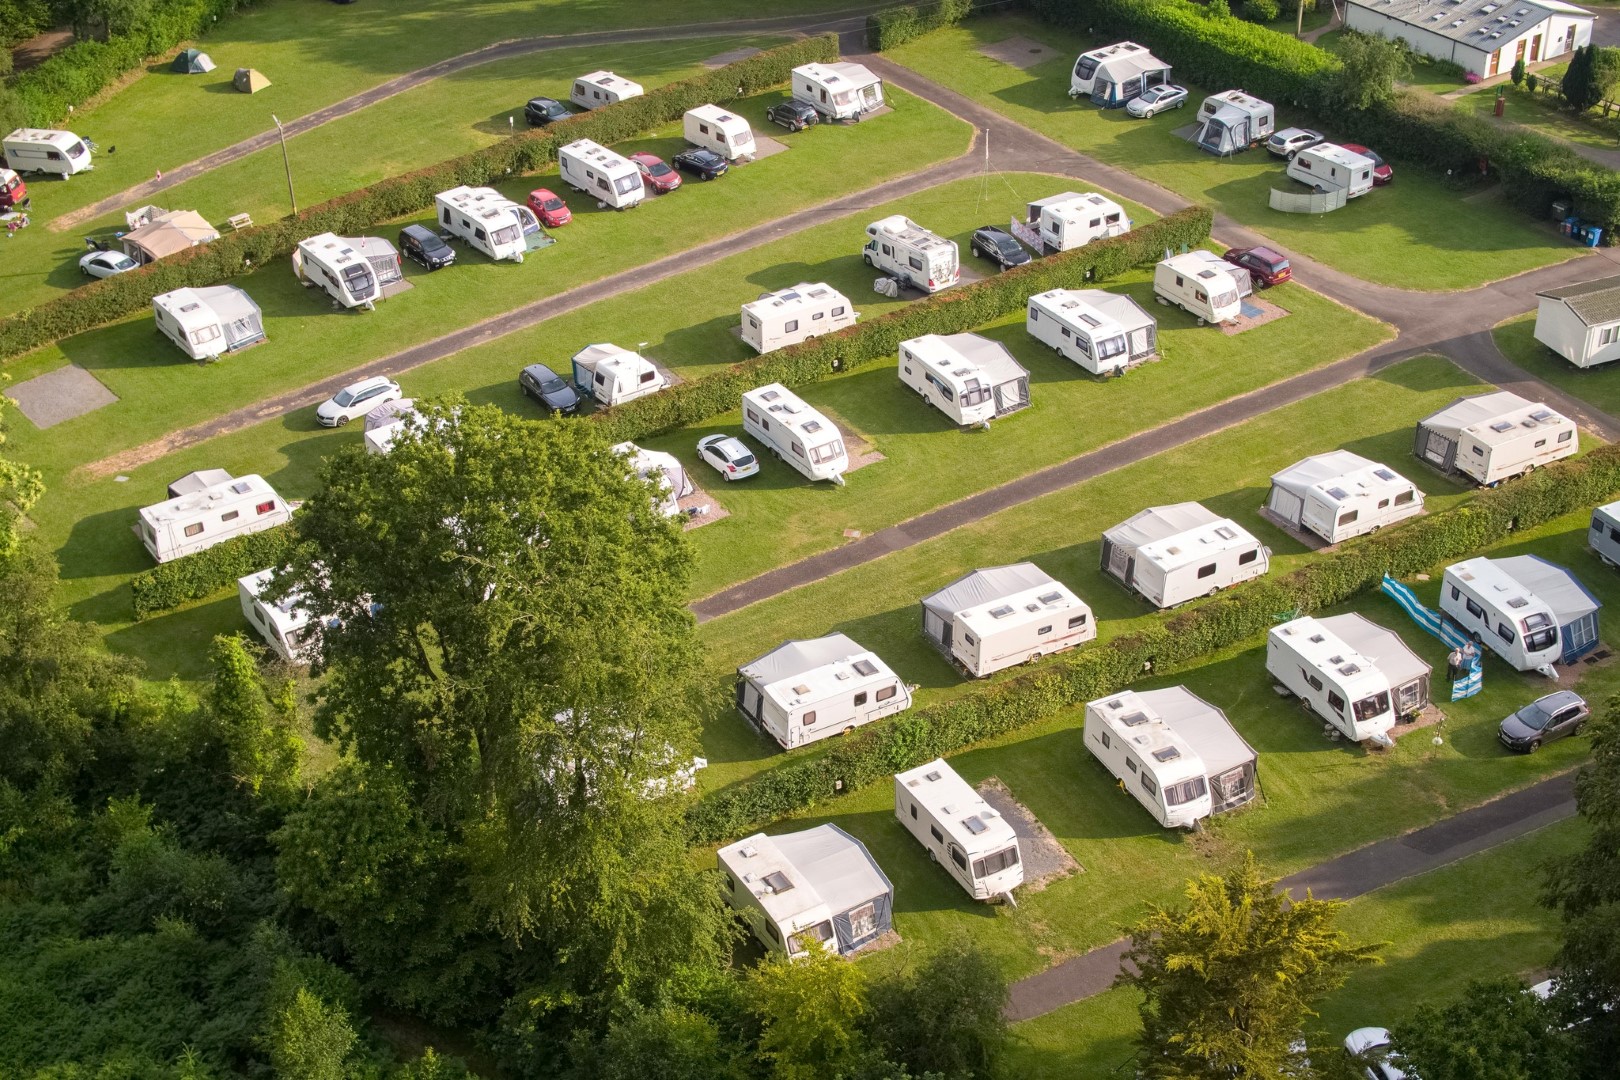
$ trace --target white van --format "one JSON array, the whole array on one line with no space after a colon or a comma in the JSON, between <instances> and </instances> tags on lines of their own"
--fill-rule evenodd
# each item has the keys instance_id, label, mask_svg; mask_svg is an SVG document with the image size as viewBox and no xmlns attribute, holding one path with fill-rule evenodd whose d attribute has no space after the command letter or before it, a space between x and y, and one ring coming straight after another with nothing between
<instances>
[{"instance_id":1,"label":"white van","mask_svg":"<svg viewBox=\"0 0 1620 1080\"><path fill-rule=\"evenodd\" d=\"M598 200L601 205L621 210L640 205L645 195L643 182L637 167L626 158L589 139L579 139L558 149L558 160L561 177L568 185Z\"/></svg>"},{"instance_id":2,"label":"white van","mask_svg":"<svg viewBox=\"0 0 1620 1080\"><path fill-rule=\"evenodd\" d=\"M683 120L685 140L695 146L711 150L729 161L750 160L756 155L756 146L750 126L745 119L712 104L708 104L686 111Z\"/></svg>"},{"instance_id":3,"label":"white van","mask_svg":"<svg viewBox=\"0 0 1620 1080\"><path fill-rule=\"evenodd\" d=\"M641 85L618 76L609 71L597 71L576 79L571 90L570 101L584 109L593 109L643 95L644 91Z\"/></svg>"},{"instance_id":4,"label":"white van","mask_svg":"<svg viewBox=\"0 0 1620 1080\"><path fill-rule=\"evenodd\" d=\"M895 775L895 817L938 864L975 900L988 901L1011 896L1012 890L1025 881L1018 839L1013 826L941 758Z\"/></svg>"},{"instance_id":5,"label":"white van","mask_svg":"<svg viewBox=\"0 0 1620 1080\"><path fill-rule=\"evenodd\" d=\"M2 145L6 166L18 173L36 172L57 174L66 179L77 173L91 170L94 166L92 153L85 141L71 132L62 130L19 128L5 137Z\"/></svg>"},{"instance_id":6,"label":"white van","mask_svg":"<svg viewBox=\"0 0 1620 1080\"><path fill-rule=\"evenodd\" d=\"M768 447L774 454L811 480L830 480L842 486L849 463L841 431L831 421L779 383L771 383L743 393L742 400L744 430Z\"/></svg>"},{"instance_id":7,"label":"white van","mask_svg":"<svg viewBox=\"0 0 1620 1080\"><path fill-rule=\"evenodd\" d=\"M930 232L903 215L892 215L869 225L866 230L869 239L863 249L863 259L867 264L919 291L933 293L957 284L960 276L958 244Z\"/></svg>"},{"instance_id":8,"label":"white van","mask_svg":"<svg viewBox=\"0 0 1620 1080\"><path fill-rule=\"evenodd\" d=\"M856 322L858 314L845 296L825 283L801 283L791 288L762 294L754 301L741 305L741 339L761 354L850 326Z\"/></svg>"},{"instance_id":9,"label":"white van","mask_svg":"<svg viewBox=\"0 0 1620 1080\"><path fill-rule=\"evenodd\" d=\"M1234 276L1211 261L1215 258L1210 252L1196 251L1171 257L1156 263L1153 283L1156 297L1161 304L1179 306L1196 317L1199 325L1233 322L1241 315L1240 290Z\"/></svg>"},{"instance_id":10,"label":"white van","mask_svg":"<svg viewBox=\"0 0 1620 1080\"><path fill-rule=\"evenodd\" d=\"M1321 192L1344 190L1349 198L1357 197L1371 191L1376 163L1370 158L1335 144L1321 143L1300 151L1290 157L1286 170L1288 176Z\"/></svg>"}]
</instances>

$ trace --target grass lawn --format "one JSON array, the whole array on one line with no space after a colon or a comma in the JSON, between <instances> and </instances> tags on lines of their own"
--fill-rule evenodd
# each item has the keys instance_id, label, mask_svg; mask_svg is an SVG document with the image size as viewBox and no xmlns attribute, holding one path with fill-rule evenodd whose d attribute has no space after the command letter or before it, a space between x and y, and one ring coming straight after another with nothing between
<instances>
[{"instance_id":1,"label":"grass lawn","mask_svg":"<svg viewBox=\"0 0 1620 1080\"><path fill-rule=\"evenodd\" d=\"M1558 105L1558 99L1546 94L1534 94L1509 86L1504 118L1507 123L1519 125L1551 137L1603 150L1614 151L1620 148L1620 125L1612 118L1605 120L1595 111L1581 117ZM1492 118L1497 94L1494 89L1463 95L1457 99L1460 105L1485 118Z\"/></svg>"},{"instance_id":2,"label":"grass lawn","mask_svg":"<svg viewBox=\"0 0 1620 1080\"><path fill-rule=\"evenodd\" d=\"M1534 376L1588 402L1611 415L1620 415L1620 374L1613 363L1586 369L1578 368L1536 340L1534 334L1536 315L1532 312L1500 324L1492 332L1498 347L1507 358ZM1594 276L1601 272L1595 269Z\"/></svg>"},{"instance_id":3,"label":"grass lawn","mask_svg":"<svg viewBox=\"0 0 1620 1080\"><path fill-rule=\"evenodd\" d=\"M1462 289L1570 258L1572 248L1551 229L1487 200L1470 202L1415 165L1398 165L1398 182L1357 199L1331 215L1294 215L1268 209L1269 188L1299 190L1285 175L1283 162L1260 149L1220 160L1171 133L1192 124L1203 91L1192 87L1192 106L1143 122L1120 110L1102 110L1067 98L1069 59L1089 43L1027 19L994 16L930 34L889 53L889 57L1072 147L1211 206L1289 248L1371 281L1411 289L1446 290ZM1018 34L1053 46L1060 57L1025 71L989 58L978 49ZM1278 127L1307 120L1279 106Z\"/></svg>"}]
</instances>

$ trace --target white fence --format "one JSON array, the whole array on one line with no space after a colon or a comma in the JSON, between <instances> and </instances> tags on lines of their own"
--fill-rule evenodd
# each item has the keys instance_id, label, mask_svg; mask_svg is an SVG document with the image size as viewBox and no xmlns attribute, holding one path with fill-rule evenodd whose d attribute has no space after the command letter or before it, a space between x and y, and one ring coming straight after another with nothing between
<instances>
[{"instance_id":1,"label":"white fence","mask_svg":"<svg viewBox=\"0 0 1620 1080\"><path fill-rule=\"evenodd\" d=\"M1271 209L1291 213L1307 213L1316 214L1325 213L1343 207L1349 198L1344 188L1324 193L1318 192L1302 193L1271 189L1269 201Z\"/></svg>"}]
</instances>

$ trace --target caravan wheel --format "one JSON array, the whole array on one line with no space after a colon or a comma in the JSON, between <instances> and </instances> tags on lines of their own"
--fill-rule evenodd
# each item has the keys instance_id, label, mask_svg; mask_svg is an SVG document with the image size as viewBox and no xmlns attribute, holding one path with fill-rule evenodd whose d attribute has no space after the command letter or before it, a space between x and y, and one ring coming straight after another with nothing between
<instances>
[{"instance_id":1,"label":"caravan wheel","mask_svg":"<svg viewBox=\"0 0 1620 1080\"><path fill-rule=\"evenodd\" d=\"M1031 653L1028 659L1029 664L1037 662L1042 658L1042 653L1039 651Z\"/></svg>"},{"instance_id":2,"label":"caravan wheel","mask_svg":"<svg viewBox=\"0 0 1620 1080\"><path fill-rule=\"evenodd\" d=\"M938 863L938 857L936 852L931 849L927 852L930 863Z\"/></svg>"}]
</instances>

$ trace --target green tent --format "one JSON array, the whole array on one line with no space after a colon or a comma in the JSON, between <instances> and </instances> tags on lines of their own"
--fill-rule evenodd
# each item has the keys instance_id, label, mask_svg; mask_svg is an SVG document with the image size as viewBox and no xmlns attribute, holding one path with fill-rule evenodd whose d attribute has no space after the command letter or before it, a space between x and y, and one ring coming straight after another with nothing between
<instances>
[{"instance_id":1,"label":"green tent","mask_svg":"<svg viewBox=\"0 0 1620 1080\"><path fill-rule=\"evenodd\" d=\"M187 48L177 55L171 66L171 71L188 74L203 73L213 70L215 65L208 55L195 48Z\"/></svg>"}]
</instances>

